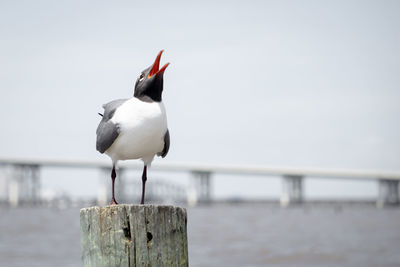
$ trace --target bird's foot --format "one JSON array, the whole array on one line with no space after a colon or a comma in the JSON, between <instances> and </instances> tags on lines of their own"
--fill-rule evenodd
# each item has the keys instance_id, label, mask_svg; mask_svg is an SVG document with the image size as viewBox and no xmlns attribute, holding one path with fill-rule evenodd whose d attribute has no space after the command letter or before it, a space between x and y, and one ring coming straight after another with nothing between
<instances>
[{"instance_id":1,"label":"bird's foot","mask_svg":"<svg viewBox=\"0 0 400 267\"><path fill-rule=\"evenodd\" d=\"M118 204L115 199L112 199L110 203L108 204L111 205L118 205Z\"/></svg>"}]
</instances>

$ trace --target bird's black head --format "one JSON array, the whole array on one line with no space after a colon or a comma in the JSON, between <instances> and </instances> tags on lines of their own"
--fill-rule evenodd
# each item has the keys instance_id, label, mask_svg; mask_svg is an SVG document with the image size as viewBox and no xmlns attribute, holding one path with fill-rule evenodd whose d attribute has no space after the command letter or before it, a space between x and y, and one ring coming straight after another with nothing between
<instances>
[{"instance_id":1,"label":"bird's black head","mask_svg":"<svg viewBox=\"0 0 400 267\"><path fill-rule=\"evenodd\" d=\"M137 78L134 91L134 96L140 99L145 100L149 100L149 97L153 101L160 102L162 101L163 81L163 75L166 68L168 67L169 63L165 64L160 70L159 65L161 57L163 50L159 52L153 65L142 71L139 77Z\"/></svg>"}]
</instances>

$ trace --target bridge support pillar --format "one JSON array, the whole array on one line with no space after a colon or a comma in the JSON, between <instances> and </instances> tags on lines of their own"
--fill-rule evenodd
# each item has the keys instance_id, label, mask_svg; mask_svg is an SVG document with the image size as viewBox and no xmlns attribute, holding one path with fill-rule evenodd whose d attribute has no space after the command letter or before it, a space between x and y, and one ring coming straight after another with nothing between
<instances>
[{"instance_id":1,"label":"bridge support pillar","mask_svg":"<svg viewBox=\"0 0 400 267\"><path fill-rule=\"evenodd\" d=\"M9 185L8 196L10 206L17 206L22 203L23 204L30 204L32 205L39 204L40 200L40 179L39 166L35 165L15 164L13 166L13 170L11 178Z\"/></svg>"},{"instance_id":2,"label":"bridge support pillar","mask_svg":"<svg viewBox=\"0 0 400 267\"><path fill-rule=\"evenodd\" d=\"M116 197L118 197L119 201L119 203L127 203L129 197L126 191L127 191L128 187L126 185L127 183L125 169L123 168L119 168L117 171L117 176L115 184L115 189ZM111 197L111 185L110 188L110 199Z\"/></svg>"},{"instance_id":3,"label":"bridge support pillar","mask_svg":"<svg viewBox=\"0 0 400 267\"><path fill-rule=\"evenodd\" d=\"M282 188L282 194L280 200L281 206L285 207L289 205L290 204L297 204L302 202L303 200L303 192L302 188L303 176L295 175L284 175L282 181L283 181Z\"/></svg>"},{"instance_id":4,"label":"bridge support pillar","mask_svg":"<svg viewBox=\"0 0 400 267\"><path fill-rule=\"evenodd\" d=\"M379 180L379 193L378 197L377 204L378 207L382 207L388 205L398 205L400 204L399 193L399 181L397 180L388 180L383 179Z\"/></svg>"},{"instance_id":5,"label":"bridge support pillar","mask_svg":"<svg viewBox=\"0 0 400 267\"><path fill-rule=\"evenodd\" d=\"M191 173L193 178L192 179L192 184L193 184L196 196L196 201L194 202L205 203L209 203L211 200L211 173L206 171L192 171Z\"/></svg>"}]
</instances>

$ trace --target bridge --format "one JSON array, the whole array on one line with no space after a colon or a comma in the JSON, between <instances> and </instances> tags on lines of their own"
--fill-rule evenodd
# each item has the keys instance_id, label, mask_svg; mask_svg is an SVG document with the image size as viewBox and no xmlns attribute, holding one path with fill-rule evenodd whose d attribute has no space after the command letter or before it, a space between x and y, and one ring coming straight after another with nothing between
<instances>
[{"instance_id":1,"label":"bridge","mask_svg":"<svg viewBox=\"0 0 400 267\"><path fill-rule=\"evenodd\" d=\"M157 163L152 165L152 171L189 173L191 177L194 186L195 196L194 202L206 203L212 201L211 190L211 179L217 174L251 175L264 177L273 176L281 176L283 184L280 200L282 206L304 202L304 197L303 182L305 178L311 177L320 178L336 178L358 180L377 180L379 188L377 200L376 199L377 206L392 205L399 205L399 190L400 172L388 171L358 170L330 169L308 168L295 168L260 166L232 165L212 164L166 163ZM9 179L7 186L3 186L6 190L8 200L11 205L17 205L22 202L37 203L40 201L40 170L43 168L73 168L98 169L106 172L105 176L109 176L110 170L110 162L106 161L97 161L58 159L32 159L10 158L0 158L0 166L7 170L3 176L7 176ZM132 169L141 170L143 165L138 162L121 162L119 165L119 171L122 175L125 170ZM122 196L126 195L123 182L121 182L120 187L117 189ZM181 197L183 193L181 188L175 188L179 194ZM156 193L152 192L149 194L155 197ZM122 177L120 181L125 181Z\"/></svg>"}]
</instances>

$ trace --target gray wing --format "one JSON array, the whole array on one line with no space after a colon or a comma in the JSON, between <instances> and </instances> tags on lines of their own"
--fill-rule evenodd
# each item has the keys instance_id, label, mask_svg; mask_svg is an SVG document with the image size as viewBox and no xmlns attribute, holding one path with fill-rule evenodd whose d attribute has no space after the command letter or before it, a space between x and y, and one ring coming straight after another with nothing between
<instances>
[{"instance_id":1,"label":"gray wing","mask_svg":"<svg viewBox=\"0 0 400 267\"><path fill-rule=\"evenodd\" d=\"M159 153L156 155L161 156L162 156L163 159L167 154L169 150L170 144L170 137L168 128L164 136L164 146L163 150Z\"/></svg>"},{"instance_id":2,"label":"gray wing","mask_svg":"<svg viewBox=\"0 0 400 267\"><path fill-rule=\"evenodd\" d=\"M100 153L104 153L113 143L118 136L120 132L118 124L114 124L111 120L117 108L123 104L127 99L118 99L120 100L115 100L103 105L104 111L103 117L96 131L97 137L96 144L96 148Z\"/></svg>"}]
</instances>

